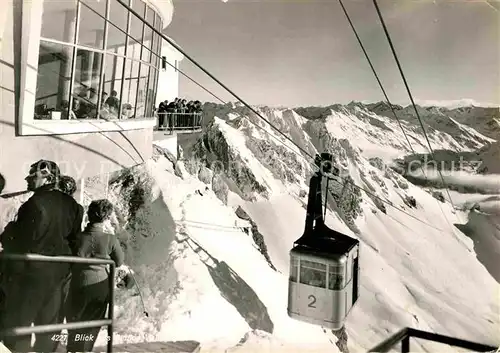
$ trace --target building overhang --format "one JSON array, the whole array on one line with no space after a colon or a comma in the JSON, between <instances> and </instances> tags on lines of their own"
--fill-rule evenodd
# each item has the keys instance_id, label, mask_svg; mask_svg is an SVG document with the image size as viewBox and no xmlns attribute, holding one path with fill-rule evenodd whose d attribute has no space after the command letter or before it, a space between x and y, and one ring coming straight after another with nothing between
<instances>
[{"instance_id":1,"label":"building overhang","mask_svg":"<svg viewBox=\"0 0 500 353\"><path fill-rule=\"evenodd\" d=\"M157 118L135 118L137 119L115 120L105 120L101 119L95 120L67 120L63 121L57 120L35 120L27 123L23 123L20 127L20 135L25 136L33 135L37 136L44 135L63 135L70 134L93 133L136 130L146 129L150 130L157 125Z\"/></svg>"},{"instance_id":2,"label":"building overhang","mask_svg":"<svg viewBox=\"0 0 500 353\"><path fill-rule=\"evenodd\" d=\"M160 16L162 20L163 24L163 26L162 30L166 28L171 23L173 15L174 10L173 1L171 0L144 0L147 4L153 8Z\"/></svg>"}]
</instances>

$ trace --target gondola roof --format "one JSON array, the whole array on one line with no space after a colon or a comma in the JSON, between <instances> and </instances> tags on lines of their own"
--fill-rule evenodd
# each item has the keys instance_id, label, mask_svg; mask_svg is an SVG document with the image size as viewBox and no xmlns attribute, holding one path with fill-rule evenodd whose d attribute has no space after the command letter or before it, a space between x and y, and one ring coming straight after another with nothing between
<instances>
[{"instance_id":1,"label":"gondola roof","mask_svg":"<svg viewBox=\"0 0 500 353\"><path fill-rule=\"evenodd\" d=\"M325 225L318 225L313 230L305 232L302 237L297 240L294 245L296 246L295 250L327 257L335 258L341 255L349 253L355 246L359 244L359 240L329 228Z\"/></svg>"}]
</instances>

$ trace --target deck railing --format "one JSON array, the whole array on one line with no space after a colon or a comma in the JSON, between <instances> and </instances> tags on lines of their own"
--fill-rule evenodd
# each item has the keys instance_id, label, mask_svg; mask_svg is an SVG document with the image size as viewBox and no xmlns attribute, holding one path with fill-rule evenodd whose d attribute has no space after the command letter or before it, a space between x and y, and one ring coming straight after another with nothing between
<instances>
[{"instance_id":1,"label":"deck railing","mask_svg":"<svg viewBox=\"0 0 500 353\"><path fill-rule=\"evenodd\" d=\"M157 113L159 124L158 129L172 132L175 131L184 131L188 132L193 131L198 131L202 129L203 113ZM160 126L160 121L162 123Z\"/></svg>"},{"instance_id":2,"label":"deck railing","mask_svg":"<svg viewBox=\"0 0 500 353\"><path fill-rule=\"evenodd\" d=\"M406 353L410 352L410 338L418 338L463 348L478 352L498 352L499 347L478 343L457 338L428 332L407 327L399 331L368 351L371 352L388 352L396 346L401 341L401 352Z\"/></svg>"},{"instance_id":3,"label":"deck railing","mask_svg":"<svg viewBox=\"0 0 500 353\"><path fill-rule=\"evenodd\" d=\"M60 332L64 329L70 330L101 327L107 325L108 331L107 352L112 352L113 340L113 326L114 290L115 264L113 260L100 259L69 256L47 256L35 254L6 254L0 253L0 260L18 261L39 262L64 263L97 264L103 264L110 265L109 283L110 291L110 301L108 313L108 318L102 320L98 320L74 322L63 324L53 324L33 326L7 328L0 331L0 341L9 336L22 336L36 334L56 332Z\"/></svg>"}]
</instances>

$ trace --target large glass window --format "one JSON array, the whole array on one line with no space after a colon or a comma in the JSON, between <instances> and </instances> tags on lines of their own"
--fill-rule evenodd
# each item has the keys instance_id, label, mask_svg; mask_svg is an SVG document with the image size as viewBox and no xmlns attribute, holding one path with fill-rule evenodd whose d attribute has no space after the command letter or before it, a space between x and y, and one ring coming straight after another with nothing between
<instances>
[{"instance_id":1,"label":"large glass window","mask_svg":"<svg viewBox=\"0 0 500 353\"><path fill-rule=\"evenodd\" d=\"M80 13L79 20L78 39L77 44L84 46L93 48L98 49L103 49L104 40L105 20L102 16L93 10L89 7L83 2L80 5ZM95 1L88 1L93 3Z\"/></svg>"},{"instance_id":2,"label":"large glass window","mask_svg":"<svg viewBox=\"0 0 500 353\"><path fill-rule=\"evenodd\" d=\"M326 288L326 264L309 261L305 260L300 260L300 283L322 288Z\"/></svg>"},{"instance_id":3,"label":"large glass window","mask_svg":"<svg viewBox=\"0 0 500 353\"><path fill-rule=\"evenodd\" d=\"M134 15L116 0L75 0L57 1L43 0L43 8L36 94L35 119L124 119L146 117L152 117L159 62L156 58L160 55L157 35L145 23L149 23L157 29L163 28L158 14L141 0L130 0L126 2L141 16Z\"/></svg>"},{"instance_id":4,"label":"large glass window","mask_svg":"<svg viewBox=\"0 0 500 353\"><path fill-rule=\"evenodd\" d=\"M149 65L141 64L140 69L140 73L138 83L138 87L136 105L136 116L137 118L145 116L146 110L145 112L146 107L145 106L146 102L147 88L149 73Z\"/></svg>"},{"instance_id":5,"label":"large glass window","mask_svg":"<svg viewBox=\"0 0 500 353\"><path fill-rule=\"evenodd\" d=\"M72 110L78 119L96 119L98 111L97 107L99 96L100 73L102 60L102 54L97 52L81 49L77 49L77 58L74 73L74 83L72 93L73 102Z\"/></svg>"},{"instance_id":6,"label":"large glass window","mask_svg":"<svg viewBox=\"0 0 500 353\"><path fill-rule=\"evenodd\" d=\"M42 42L39 49L38 67L35 110L34 114L36 119L68 119L68 112L70 95L71 65L74 47L69 46L56 43Z\"/></svg>"}]
</instances>

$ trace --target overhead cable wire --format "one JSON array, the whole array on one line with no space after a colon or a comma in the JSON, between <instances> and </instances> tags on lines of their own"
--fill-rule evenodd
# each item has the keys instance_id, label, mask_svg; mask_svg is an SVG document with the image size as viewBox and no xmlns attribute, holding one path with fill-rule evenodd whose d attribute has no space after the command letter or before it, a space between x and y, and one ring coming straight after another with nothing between
<instances>
[{"instance_id":1,"label":"overhead cable wire","mask_svg":"<svg viewBox=\"0 0 500 353\"><path fill-rule=\"evenodd\" d=\"M416 156L416 153L413 147L395 110L382 84L369 56L359 35L353 23L349 14L346 9L342 0L339 0L339 3L352 30L368 63L383 94L404 136L412 153ZM420 164L420 168L425 179L428 180L427 176L425 172L422 164ZM438 200L436 200L441 211L443 215L449 223L449 222Z\"/></svg>"},{"instance_id":2,"label":"overhead cable wire","mask_svg":"<svg viewBox=\"0 0 500 353\"><path fill-rule=\"evenodd\" d=\"M173 68L199 87L224 104L226 104L226 102L211 91L203 86L203 85L199 83L188 75L182 71L166 60L164 60L164 62ZM163 60L160 56L154 53L152 54L160 58L160 60Z\"/></svg>"},{"instance_id":3,"label":"overhead cable wire","mask_svg":"<svg viewBox=\"0 0 500 353\"><path fill-rule=\"evenodd\" d=\"M366 194L376 198L380 201L407 215L430 227L440 231L444 231L426 222L395 206L391 203L384 199L355 184L354 182L342 177L338 177L344 180L343 187L345 187L349 183L360 190L365 192ZM257 127L261 129L275 139L284 146L288 148L296 155L300 157L305 158L278 139L268 131L262 127L249 120L248 121L252 124ZM210 91L197 82L192 79L196 84L202 86L205 90ZM297 147L298 147L296 143L292 139L292 143ZM226 104L222 99L221 103ZM334 179L334 181L340 183L340 182ZM177 71L181 72L178 68ZM310 163L315 166L311 161ZM200 221L196 223L201 223Z\"/></svg>"},{"instance_id":4,"label":"overhead cable wire","mask_svg":"<svg viewBox=\"0 0 500 353\"><path fill-rule=\"evenodd\" d=\"M386 200L360 186L351 181L346 178L338 177L340 179L346 179L345 183L350 183L354 187L364 192L368 195L373 197L386 204L398 211L403 213L408 216L428 226L440 231L444 231L443 230L432 225L398 207L393 204L393 203ZM344 184L334 178L330 178L334 181L340 184Z\"/></svg>"},{"instance_id":5,"label":"overhead cable wire","mask_svg":"<svg viewBox=\"0 0 500 353\"><path fill-rule=\"evenodd\" d=\"M397 115L393 106L389 99L387 94L372 63L370 58L366 51L364 46L352 21L344 5L342 0L338 0L346 17L357 40L372 71L383 94L393 114L396 119L399 126L402 131L405 138L413 154L416 154L403 127L399 118Z\"/></svg>"},{"instance_id":6,"label":"overhead cable wire","mask_svg":"<svg viewBox=\"0 0 500 353\"><path fill-rule=\"evenodd\" d=\"M397 54L390 35L377 2L377 0L373 0L374 5L375 7L382 26L398 68L414 110L423 132L425 138L429 148L429 153L432 159L432 160L436 161L432 147L423 123L413 98L412 94L405 76ZM455 213L455 207L448 187L446 183L439 167L437 169L442 182L445 188L452 208L452 213ZM437 202L442 214L449 226L453 235L455 228L446 215L438 200L436 198L436 202ZM422 171L426 180L427 178L421 164Z\"/></svg>"},{"instance_id":7,"label":"overhead cable wire","mask_svg":"<svg viewBox=\"0 0 500 353\"><path fill-rule=\"evenodd\" d=\"M203 72L222 87L235 98L239 101L246 107L268 124L271 127L286 139L293 143L299 150L309 157L314 160L314 156L311 155L308 151L303 148L299 146L289 137L278 128L276 127L267 119L255 109L247 103L229 88L220 81L206 69L169 38L159 31L146 21L143 21L145 25L151 28L153 32L160 36L164 40L168 43L174 48L181 53L191 62ZM122 0L115 0L127 9L131 13L140 19L144 19L138 13Z\"/></svg>"},{"instance_id":8,"label":"overhead cable wire","mask_svg":"<svg viewBox=\"0 0 500 353\"><path fill-rule=\"evenodd\" d=\"M365 192L368 195L378 199L380 201L409 216L428 226L437 230L444 231L422 220L407 212L402 209L395 206L390 202L380 197L360 186L351 181L346 178L338 176L344 181L343 185L344 189L347 184L351 184L358 189ZM249 120L248 121L252 124L257 127L261 129L275 139L285 147L287 147L296 155L300 157L305 158L302 156L278 139L268 131L262 127ZM297 147L300 147L292 140L291 142ZM340 183L338 180L333 179L335 182ZM203 222L189 221L192 222L201 223ZM314 163L310 162L312 165L316 166ZM212 224L206 223L204 225L210 225ZM196 84L202 86L202 85L196 82ZM205 90L209 91L209 90L204 87ZM225 104L225 101L220 100ZM181 70L177 69L179 72Z\"/></svg>"},{"instance_id":9,"label":"overhead cable wire","mask_svg":"<svg viewBox=\"0 0 500 353\"><path fill-rule=\"evenodd\" d=\"M394 58L398 67L399 71L412 104L414 110L423 132L425 138L428 145L430 154L432 159L435 160L434 156L434 152L429 139L423 123L415 103L410 89L404 73L390 35L387 28L381 12L377 2L377 0L373 0L373 3L376 9L379 18L392 52ZM453 209L455 209L448 187L445 181L440 169L437 169L443 184L446 189L449 199Z\"/></svg>"}]
</instances>

